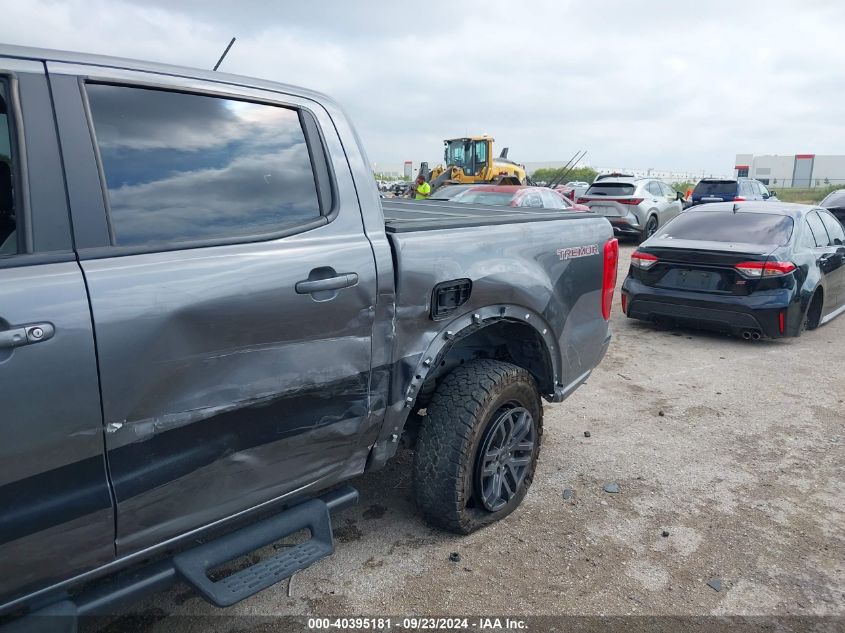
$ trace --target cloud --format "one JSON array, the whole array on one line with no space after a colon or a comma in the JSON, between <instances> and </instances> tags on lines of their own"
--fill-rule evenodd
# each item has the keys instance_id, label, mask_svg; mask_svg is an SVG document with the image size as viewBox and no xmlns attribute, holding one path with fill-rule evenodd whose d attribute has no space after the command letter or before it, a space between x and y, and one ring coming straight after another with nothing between
<instances>
[{"instance_id":1,"label":"cloud","mask_svg":"<svg viewBox=\"0 0 845 633\"><path fill-rule=\"evenodd\" d=\"M87 87L98 143L101 150L117 244L126 245L274 232L288 226L317 218L320 213L309 155L297 113L287 108L164 91L105 85Z\"/></svg>"},{"instance_id":2,"label":"cloud","mask_svg":"<svg viewBox=\"0 0 845 633\"><path fill-rule=\"evenodd\" d=\"M330 93L342 103L358 129L371 159L381 167L398 169L404 159L439 161L443 137L488 132L519 161L565 160L578 149L586 149L592 164L724 172L731 170L735 153L840 153L845 141L845 82L841 77L838 27L845 13L837 2L810 1L799 6L791 1L682 3L659 0L644 4L610 0L601 3L547 0L524 3L496 0L458 4L437 1L415 4L367 1L290 3L199 1L31 1L0 0L0 40L12 43L81 50L211 68L231 35L239 37L223 67L227 71L303 85Z\"/></svg>"},{"instance_id":3,"label":"cloud","mask_svg":"<svg viewBox=\"0 0 845 633\"><path fill-rule=\"evenodd\" d=\"M122 186L110 191L111 209L118 245L126 245L258 234L278 231L285 227L317 218L320 214L307 149L303 143L266 154L238 156L221 168L181 171L157 180Z\"/></svg>"}]
</instances>

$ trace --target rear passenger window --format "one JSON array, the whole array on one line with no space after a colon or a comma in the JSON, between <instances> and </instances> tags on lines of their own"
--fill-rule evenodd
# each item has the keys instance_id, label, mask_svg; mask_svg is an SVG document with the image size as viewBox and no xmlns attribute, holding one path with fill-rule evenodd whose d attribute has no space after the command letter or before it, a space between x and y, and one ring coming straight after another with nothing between
<instances>
[{"instance_id":1,"label":"rear passenger window","mask_svg":"<svg viewBox=\"0 0 845 633\"><path fill-rule=\"evenodd\" d=\"M820 211L817 213L822 220L825 227L830 238L832 245L838 246L845 245L845 231L842 226L831 214Z\"/></svg>"},{"instance_id":2,"label":"rear passenger window","mask_svg":"<svg viewBox=\"0 0 845 633\"><path fill-rule=\"evenodd\" d=\"M0 257L18 254L17 237L17 216L15 207L14 182L15 171L12 154L11 113L8 97L7 85L0 78Z\"/></svg>"},{"instance_id":3,"label":"rear passenger window","mask_svg":"<svg viewBox=\"0 0 845 633\"><path fill-rule=\"evenodd\" d=\"M549 189L544 189L540 191L543 202L543 207L549 209L562 209L566 208L566 204L560 195Z\"/></svg>"},{"instance_id":4,"label":"rear passenger window","mask_svg":"<svg viewBox=\"0 0 845 633\"><path fill-rule=\"evenodd\" d=\"M804 230L801 232L800 245L807 248L816 248L816 244L814 236L811 228L810 227L809 223L805 220Z\"/></svg>"},{"instance_id":5,"label":"rear passenger window","mask_svg":"<svg viewBox=\"0 0 845 633\"><path fill-rule=\"evenodd\" d=\"M830 243L828 235L822 222L815 212L807 213L807 221L812 231L817 246L828 246Z\"/></svg>"},{"instance_id":6,"label":"rear passenger window","mask_svg":"<svg viewBox=\"0 0 845 633\"><path fill-rule=\"evenodd\" d=\"M321 215L314 173L299 114L295 109L223 98L149 89L89 83L87 91L106 184L114 242L121 247L256 236L273 233L315 220Z\"/></svg>"}]
</instances>

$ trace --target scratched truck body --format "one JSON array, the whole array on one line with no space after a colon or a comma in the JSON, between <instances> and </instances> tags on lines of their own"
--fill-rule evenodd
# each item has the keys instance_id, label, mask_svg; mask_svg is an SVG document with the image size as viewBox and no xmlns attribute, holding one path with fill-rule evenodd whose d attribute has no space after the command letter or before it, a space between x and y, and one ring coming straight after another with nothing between
<instances>
[{"instance_id":1,"label":"scratched truck body","mask_svg":"<svg viewBox=\"0 0 845 633\"><path fill-rule=\"evenodd\" d=\"M235 76L93 56L0 46L0 190L0 505L0 612L17 615L33 608L70 617L98 612L181 579L220 607L232 604L333 552L330 512L355 501L357 494L343 482L387 462L402 444L414 449L415 493L423 517L447 529L466 534L516 509L531 484L542 434L542 398L561 402L589 376L610 343L608 315L616 269L616 247L609 222L590 213L511 209L380 200L362 147L345 115L330 98L303 89ZM311 539L220 580L210 570L305 527Z\"/></svg>"}]
</instances>

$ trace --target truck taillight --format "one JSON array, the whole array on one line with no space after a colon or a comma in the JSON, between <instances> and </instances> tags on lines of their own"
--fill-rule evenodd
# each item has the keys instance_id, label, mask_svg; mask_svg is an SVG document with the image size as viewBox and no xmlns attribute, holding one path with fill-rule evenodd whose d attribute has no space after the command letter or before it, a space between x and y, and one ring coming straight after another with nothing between
<instances>
[{"instance_id":1,"label":"truck taillight","mask_svg":"<svg viewBox=\"0 0 845 633\"><path fill-rule=\"evenodd\" d=\"M635 251L631 256L631 264L639 269L646 270L652 267L658 260L658 258L652 254L639 251Z\"/></svg>"},{"instance_id":2,"label":"truck taillight","mask_svg":"<svg viewBox=\"0 0 845 633\"><path fill-rule=\"evenodd\" d=\"M621 295L621 305L623 313L627 314L627 295L623 293Z\"/></svg>"},{"instance_id":3,"label":"truck taillight","mask_svg":"<svg viewBox=\"0 0 845 633\"><path fill-rule=\"evenodd\" d=\"M796 269L796 265L791 262L771 261L764 262L752 261L739 263L735 265L735 269L740 272L743 276L751 278L766 278L782 276L790 273Z\"/></svg>"},{"instance_id":4,"label":"truck taillight","mask_svg":"<svg viewBox=\"0 0 845 633\"><path fill-rule=\"evenodd\" d=\"M612 301L616 283L619 252L618 239L612 238L605 243L603 251L603 259L604 265L603 272L602 295L602 314L605 320L609 320L611 311Z\"/></svg>"}]
</instances>

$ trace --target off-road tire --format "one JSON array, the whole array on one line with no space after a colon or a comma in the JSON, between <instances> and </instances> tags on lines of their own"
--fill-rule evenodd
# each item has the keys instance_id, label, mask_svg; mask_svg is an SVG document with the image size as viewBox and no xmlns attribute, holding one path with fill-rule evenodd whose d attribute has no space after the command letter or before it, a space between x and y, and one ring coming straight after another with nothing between
<instances>
[{"instance_id":1,"label":"off-road tire","mask_svg":"<svg viewBox=\"0 0 845 633\"><path fill-rule=\"evenodd\" d=\"M413 474L416 502L427 521L436 526L456 533L467 534L507 516L521 503L532 481L536 467L542 435L542 404L536 383L529 372L513 364L491 360L476 360L457 367L441 381L429 404L419 432L413 468ZM480 501L476 476L476 459L486 431L494 425L501 412L515 403L528 411L533 420L535 442L523 481L507 504L497 511L488 511Z\"/></svg>"}]
</instances>

